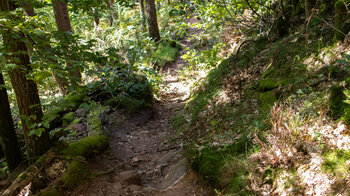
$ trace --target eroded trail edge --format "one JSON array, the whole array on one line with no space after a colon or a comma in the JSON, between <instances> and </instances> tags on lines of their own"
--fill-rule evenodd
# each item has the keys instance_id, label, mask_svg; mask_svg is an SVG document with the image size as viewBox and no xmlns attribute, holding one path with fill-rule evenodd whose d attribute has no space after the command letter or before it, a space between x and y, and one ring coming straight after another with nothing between
<instances>
[{"instance_id":1,"label":"eroded trail edge","mask_svg":"<svg viewBox=\"0 0 350 196\"><path fill-rule=\"evenodd\" d=\"M207 191L201 186L195 173L191 171L189 162L183 155L183 143L179 137L175 138L173 130L171 127L171 120L174 116L176 111L183 108L185 101L189 98L190 85L180 80L178 72L187 62L180 57L184 54L184 48L191 48L191 36L199 32L199 30L191 27L188 31L188 36L180 42L182 47L180 54L176 61L163 69L163 74L165 82L158 100L155 101L153 111L149 110L145 110L129 114L124 111L114 111L105 117L103 120L106 124L104 128L109 132L109 140L111 152L107 152L95 158L91 164L91 172L95 177L91 180L78 188L72 195L185 195L209 195ZM187 20L191 24L198 23L197 19L193 17Z\"/></svg>"}]
</instances>

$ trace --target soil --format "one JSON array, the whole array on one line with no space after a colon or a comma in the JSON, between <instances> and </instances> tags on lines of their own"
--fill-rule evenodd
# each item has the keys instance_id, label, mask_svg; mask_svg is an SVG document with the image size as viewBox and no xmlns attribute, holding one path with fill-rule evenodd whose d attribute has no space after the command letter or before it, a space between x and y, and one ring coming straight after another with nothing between
<instances>
[{"instance_id":1,"label":"soil","mask_svg":"<svg viewBox=\"0 0 350 196\"><path fill-rule=\"evenodd\" d=\"M176 111L183 108L186 100L189 98L189 85L180 80L178 72L183 66L186 66L186 61L181 57L185 50L181 50L180 54L176 61L172 63L163 69L163 73L165 84L162 88L159 98L155 101L153 110L144 110L129 114L124 111L115 111L104 118L105 128L109 134L110 150L96 157L90 161L91 171L92 178L77 188L71 195L163 195L168 196L197 195L213 195L200 179L195 172L191 170L189 161L183 157L184 144L181 138L176 136L171 126L171 120L175 115ZM181 41L182 48L191 47L192 45L190 38L200 30L193 28L189 28L187 37ZM198 22L197 18L193 17L187 20L192 24Z\"/></svg>"}]
</instances>

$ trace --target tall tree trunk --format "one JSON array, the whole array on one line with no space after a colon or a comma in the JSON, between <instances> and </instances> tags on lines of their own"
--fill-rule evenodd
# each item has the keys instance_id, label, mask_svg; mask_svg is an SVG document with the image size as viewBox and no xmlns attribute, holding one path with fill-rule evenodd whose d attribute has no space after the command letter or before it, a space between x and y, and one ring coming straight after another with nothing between
<instances>
[{"instance_id":1,"label":"tall tree trunk","mask_svg":"<svg viewBox=\"0 0 350 196\"><path fill-rule=\"evenodd\" d=\"M158 25L157 18L156 10L155 5L155 0L145 0L146 2L146 7L147 17L149 32L150 37L157 42L160 41L161 38L160 37Z\"/></svg>"},{"instance_id":2,"label":"tall tree trunk","mask_svg":"<svg viewBox=\"0 0 350 196\"><path fill-rule=\"evenodd\" d=\"M67 3L64 1L52 1L55 18L56 23L58 30L67 33L72 32L72 28L71 25L68 11L67 7ZM73 69L71 69L70 74L70 76L72 80L72 85L76 85L77 80L78 82L81 81L82 76L79 70L79 68L73 68L71 67L73 67L72 63L68 62L66 62L68 67L69 67Z\"/></svg>"},{"instance_id":3,"label":"tall tree trunk","mask_svg":"<svg viewBox=\"0 0 350 196\"><path fill-rule=\"evenodd\" d=\"M64 79L57 74L57 71L63 72L61 71L63 70L58 70L53 69L53 74L60 91L63 97L65 97L67 93L67 88L66 90L67 83ZM22 5L25 11L28 16L36 16L34 8L31 6L30 2L23 2ZM44 44L42 48L42 50L51 50L51 45L49 44L50 42L47 37L43 37L43 40L46 40L42 43ZM50 58L51 63L58 65L58 61L56 59L52 58Z\"/></svg>"},{"instance_id":4,"label":"tall tree trunk","mask_svg":"<svg viewBox=\"0 0 350 196\"><path fill-rule=\"evenodd\" d=\"M146 20L145 15L144 0L139 0L140 11L140 15L141 23L143 31L145 31L146 28L145 21L146 23L145 18Z\"/></svg>"},{"instance_id":5,"label":"tall tree trunk","mask_svg":"<svg viewBox=\"0 0 350 196\"><path fill-rule=\"evenodd\" d=\"M23 1L21 6L25 9L24 10L28 16L35 16L35 11L33 7L32 7L30 2L29 1L27 2L28 1Z\"/></svg>"},{"instance_id":6,"label":"tall tree trunk","mask_svg":"<svg viewBox=\"0 0 350 196\"><path fill-rule=\"evenodd\" d=\"M20 164L23 160L20 148L18 142L17 136L15 131L9 103L6 88L2 87L5 83L4 84L4 79L2 73L0 73L0 112L0 143L3 151L5 155L6 161L10 170L10 171L14 171Z\"/></svg>"},{"instance_id":7,"label":"tall tree trunk","mask_svg":"<svg viewBox=\"0 0 350 196\"><path fill-rule=\"evenodd\" d=\"M15 92L22 123L27 150L30 157L35 157L41 155L49 149L50 145L50 137L47 131L42 132L41 136L33 135L29 136L29 133L32 129L30 125L41 121L43 115L37 86L34 81L26 77L31 73L30 61L25 43L23 42L24 36L22 33L12 32L10 28L2 32L3 41L5 48L9 50L12 54L6 56L10 62L16 65L16 67L8 72ZM14 11L18 6L12 1L4 0L0 0L0 11Z\"/></svg>"},{"instance_id":8,"label":"tall tree trunk","mask_svg":"<svg viewBox=\"0 0 350 196\"><path fill-rule=\"evenodd\" d=\"M109 15L109 22L110 26L112 26L114 21L114 16L113 18L114 15L112 5L113 7L114 1L115 0L111 0L107 1L107 6L110 10Z\"/></svg>"}]
</instances>

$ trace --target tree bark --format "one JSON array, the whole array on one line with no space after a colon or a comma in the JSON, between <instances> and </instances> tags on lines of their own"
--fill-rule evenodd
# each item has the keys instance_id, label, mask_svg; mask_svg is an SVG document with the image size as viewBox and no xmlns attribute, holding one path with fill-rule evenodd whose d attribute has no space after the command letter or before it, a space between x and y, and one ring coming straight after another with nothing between
<instances>
[{"instance_id":1,"label":"tree bark","mask_svg":"<svg viewBox=\"0 0 350 196\"><path fill-rule=\"evenodd\" d=\"M55 18L56 23L58 30L67 33L71 33L72 31L69 15L67 7L67 3L64 1L52 1ZM72 85L75 86L77 81L80 82L82 77L81 72L80 74L79 68L71 68L73 67L72 63L66 62L68 67L72 69L71 70L69 73L70 76L72 80ZM67 48L68 49L69 49L68 45Z\"/></svg>"},{"instance_id":2,"label":"tree bark","mask_svg":"<svg viewBox=\"0 0 350 196\"><path fill-rule=\"evenodd\" d=\"M146 23L145 18L145 13L144 9L145 11L144 4L144 0L139 0L140 11L140 15L141 23L143 31L145 31L146 28L145 21Z\"/></svg>"},{"instance_id":3,"label":"tree bark","mask_svg":"<svg viewBox=\"0 0 350 196\"><path fill-rule=\"evenodd\" d=\"M53 69L53 74L60 91L63 97L65 97L67 94L67 88L66 90L67 83L64 79L57 74L57 71L62 71ZM36 16L34 8L31 6L30 2L23 2L22 5L25 11L28 16ZM51 46L49 43L51 42L45 37L42 38L45 40L43 43L44 44L42 48L44 50L51 50ZM54 64L58 65L58 61L54 59L50 59L50 61Z\"/></svg>"},{"instance_id":4,"label":"tree bark","mask_svg":"<svg viewBox=\"0 0 350 196\"><path fill-rule=\"evenodd\" d=\"M31 73L30 60L27 51L27 47L23 41L24 37L23 33L14 32L10 29L7 29L2 32L3 41L5 48L13 54L5 56L12 63L16 65L16 67L8 72L13 88L15 92L22 123L26 146L29 157L33 158L42 154L50 148L50 137L47 131L42 132L41 136L33 135L29 136L29 132L33 129L30 125L41 122L43 114L42 110L37 86L34 81L26 77ZM18 6L12 1L4 0L0 0L1 7L0 11L14 11Z\"/></svg>"},{"instance_id":5,"label":"tree bark","mask_svg":"<svg viewBox=\"0 0 350 196\"><path fill-rule=\"evenodd\" d=\"M109 14L108 12L109 18L109 22L110 26L112 26L114 21L112 9L112 6L114 2L113 0L109 0L108 2L107 0L107 8L109 8Z\"/></svg>"},{"instance_id":6,"label":"tree bark","mask_svg":"<svg viewBox=\"0 0 350 196\"><path fill-rule=\"evenodd\" d=\"M53 5L54 14L57 27L59 31L68 32L72 32L72 28L71 25L68 11L67 7L67 3L63 1L52 1Z\"/></svg>"},{"instance_id":7,"label":"tree bark","mask_svg":"<svg viewBox=\"0 0 350 196\"><path fill-rule=\"evenodd\" d=\"M6 161L10 170L10 171L14 171L21 163L23 160L22 154L19 146L17 136L15 131L9 103L6 88L1 85L5 85L4 80L2 73L0 73L0 112L0 143L3 151L5 155Z\"/></svg>"},{"instance_id":8,"label":"tree bark","mask_svg":"<svg viewBox=\"0 0 350 196\"><path fill-rule=\"evenodd\" d=\"M147 17L149 32L150 37L157 42L160 41L161 38L160 37L158 25L157 18L156 10L155 5L155 0L145 0L146 2L146 7Z\"/></svg>"}]
</instances>

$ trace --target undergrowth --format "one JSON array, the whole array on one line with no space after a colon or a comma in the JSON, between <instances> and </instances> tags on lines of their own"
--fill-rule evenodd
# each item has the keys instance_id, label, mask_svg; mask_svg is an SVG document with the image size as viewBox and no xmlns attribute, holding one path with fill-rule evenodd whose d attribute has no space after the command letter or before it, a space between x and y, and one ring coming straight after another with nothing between
<instances>
[{"instance_id":1,"label":"undergrowth","mask_svg":"<svg viewBox=\"0 0 350 196\"><path fill-rule=\"evenodd\" d=\"M193 168L212 185L216 188L217 194L238 195L251 195L264 192L268 194L296 194L308 192L336 193L342 189L334 189L331 182L341 180L348 172L348 147L349 143L346 129L343 123L348 124L350 111L348 101L348 77L346 73L348 62L347 53L342 52L340 47L327 37L320 38L310 36L306 48L304 38L300 32L296 32L292 35L287 36L269 44L265 38L259 38L252 44L243 45L238 54L222 61L218 66L213 68L204 79L193 91L184 113L180 113L172 125L176 128L183 126L189 127L183 132L189 143L186 155L192 162ZM312 182L325 187L318 190L308 186L309 181L305 178L306 172L316 176ZM194 66L203 62L197 60L198 56L188 53L185 57L191 59ZM312 166L316 169L306 169Z\"/></svg>"}]
</instances>

